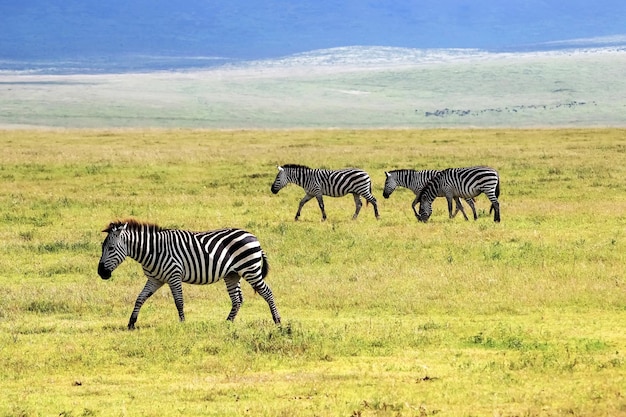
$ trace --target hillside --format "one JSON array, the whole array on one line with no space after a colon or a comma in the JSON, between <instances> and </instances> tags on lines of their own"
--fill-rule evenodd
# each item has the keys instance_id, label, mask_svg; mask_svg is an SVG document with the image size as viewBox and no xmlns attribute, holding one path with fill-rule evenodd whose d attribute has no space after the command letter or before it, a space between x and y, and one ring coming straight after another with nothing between
<instances>
[{"instance_id":1,"label":"hillside","mask_svg":"<svg viewBox=\"0 0 626 417\"><path fill-rule=\"evenodd\" d=\"M412 128L447 127L623 126L626 107L626 48L620 45L602 48L583 48L523 53L494 53L471 49L443 49L425 50L405 48L351 47L319 50L278 59L234 63L196 70L114 74L48 74L16 72L0 72L0 125L6 127L33 126L105 128L122 127L176 127L226 129L255 128L363 128L404 127Z\"/></svg>"}]
</instances>

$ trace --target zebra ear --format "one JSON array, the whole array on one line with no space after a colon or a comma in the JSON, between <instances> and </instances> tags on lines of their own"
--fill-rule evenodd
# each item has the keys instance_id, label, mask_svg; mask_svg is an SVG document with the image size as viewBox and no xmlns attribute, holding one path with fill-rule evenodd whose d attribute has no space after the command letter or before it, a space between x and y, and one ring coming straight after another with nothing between
<instances>
[{"instance_id":1,"label":"zebra ear","mask_svg":"<svg viewBox=\"0 0 626 417\"><path fill-rule=\"evenodd\" d=\"M389 177L390 175L386 170L385 173L386 177Z\"/></svg>"},{"instance_id":2,"label":"zebra ear","mask_svg":"<svg viewBox=\"0 0 626 417\"><path fill-rule=\"evenodd\" d=\"M123 227L122 225L120 229L122 230L126 230L128 225L128 222L127 222L125 223L124 223Z\"/></svg>"},{"instance_id":3,"label":"zebra ear","mask_svg":"<svg viewBox=\"0 0 626 417\"><path fill-rule=\"evenodd\" d=\"M279 171L283 171L284 170L281 166L277 166L277 168Z\"/></svg>"}]
</instances>

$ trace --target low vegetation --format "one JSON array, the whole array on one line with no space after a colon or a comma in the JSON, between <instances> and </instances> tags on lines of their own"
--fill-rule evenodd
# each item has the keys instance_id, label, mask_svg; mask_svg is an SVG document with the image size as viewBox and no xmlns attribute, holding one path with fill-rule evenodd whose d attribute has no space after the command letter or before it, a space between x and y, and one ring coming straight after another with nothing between
<instances>
[{"instance_id":1,"label":"low vegetation","mask_svg":"<svg viewBox=\"0 0 626 417\"><path fill-rule=\"evenodd\" d=\"M191 71L112 74L41 74L0 72L0 126L37 126L97 128L174 128L247 129L342 128L444 128L566 126L610 126L623 127L626 90L626 54L618 47L602 49L584 49L535 53L486 53L458 50L422 51L387 48L340 48L317 55L301 55L275 60Z\"/></svg>"},{"instance_id":2,"label":"low vegetation","mask_svg":"<svg viewBox=\"0 0 626 417\"><path fill-rule=\"evenodd\" d=\"M626 414L625 260L626 248L626 148L623 129L529 130L324 130L273 131L131 130L0 130L0 240L0 416L214 415L219 416L419 416L442 415L553 416L557 415L598 416ZM104 228L110 221L130 217L169 227L203 230L229 226L245 228L259 236L272 268L268 278L284 321L280 328L273 325L266 303L244 283L245 302L234 324L224 321L231 306L223 283L202 287L185 286L186 323L179 323L170 292L162 288L142 309L135 332L125 330L133 302L145 282L138 264L128 259L104 282L96 274ZM478 221L448 220L446 201L437 198L429 223L418 223L411 210L412 192L400 188L387 200L383 199L384 170L440 168L478 164L493 166L501 173L501 224L494 224L486 197L477 199ZM357 221L352 221L353 198L326 199L327 222L323 222L315 201L306 204L299 222L293 220L303 189L290 185L275 196L269 191L279 163L300 163L315 167L360 167L370 172L382 219L364 206Z\"/></svg>"}]
</instances>

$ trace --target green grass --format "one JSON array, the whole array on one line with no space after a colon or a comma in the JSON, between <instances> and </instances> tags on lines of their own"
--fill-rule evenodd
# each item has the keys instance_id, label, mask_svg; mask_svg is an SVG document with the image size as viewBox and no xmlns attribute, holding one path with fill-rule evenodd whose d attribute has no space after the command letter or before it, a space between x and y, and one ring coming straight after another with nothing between
<instances>
[{"instance_id":1,"label":"green grass","mask_svg":"<svg viewBox=\"0 0 626 417\"><path fill-rule=\"evenodd\" d=\"M62 75L0 74L0 110L0 126L10 125L98 128L134 128L138 127L236 129L328 128L378 128L401 127L416 128L471 127L610 126L622 127L626 93L626 53L615 51L572 51L568 53L504 54L439 61L432 57L401 65L396 63L397 56L388 57L376 65L365 65L356 57L349 63L330 66L326 63L272 62L241 68L221 68L190 72L161 72L140 74ZM371 55L385 57L385 53L374 48ZM440 116L426 115L443 111Z\"/></svg>"},{"instance_id":2,"label":"green grass","mask_svg":"<svg viewBox=\"0 0 626 417\"><path fill-rule=\"evenodd\" d=\"M290 131L116 130L1 131L0 187L0 416L233 415L299 416L556 415L602 416L626 414L625 300L626 148L623 129L526 130L302 130ZM229 226L246 228L258 236L272 266L269 278L284 325L273 326L267 304L244 283L245 302L234 324L225 321L230 305L223 283L201 287L184 286L186 323L179 323L170 292L164 287L143 306L135 332L125 330L132 306L145 281L139 265L129 259L105 282L96 273L104 227L112 220L128 217L157 223L161 226L203 230ZM482 196L477 201L479 221L448 220L445 200L437 199L429 223L417 223L411 210L412 192L400 188L387 201L381 197L385 170L400 168L439 168L485 164L500 170L502 223L496 225L488 214L489 202ZM382 219L375 220L372 208L364 206L358 219L352 222L353 198L325 199L328 220L324 223L315 201L304 206L300 222L292 221L303 190L292 185L273 196L270 191L277 164L296 163L333 168L357 166L370 172Z\"/></svg>"}]
</instances>

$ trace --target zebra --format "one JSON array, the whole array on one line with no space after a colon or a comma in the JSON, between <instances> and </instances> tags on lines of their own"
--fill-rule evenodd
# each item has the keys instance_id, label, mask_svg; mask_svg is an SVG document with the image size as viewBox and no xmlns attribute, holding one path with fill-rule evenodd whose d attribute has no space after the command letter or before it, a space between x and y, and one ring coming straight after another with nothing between
<instances>
[{"instance_id":1,"label":"zebra","mask_svg":"<svg viewBox=\"0 0 626 417\"><path fill-rule=\"evenodd\" d=\"M156 225L130 219L111 223L102 231L108 233L102 245L102 253L98 266L98 275L105 280L109 279L114 271L128 256L140 263L147 278L147 282L137 298L128 325L129 330L134 329L140 309L146 300L165 284L169 284L181 323L185 320L182 283L199 284L211 284L223 278L233 306L226 320L234 320L243 302L243 297L240 285L240 278L244 278L268 303L274 323L280 324L280 318L271 289L264 281L269 271L269 264L257 238L245 230L234 228L200 232L162 228Z\"/></svg>"},{"instance_id":2,"label":"zebra","mask_svg":"<svg viewBox=\"0 0 626 417\"><path fill-rule=\"evenodd\" d=\"M395 189L399 186L407 188L413 191L416 197L412 203L412 208L417 219L419 219L418 213L415 207L419 201L418 197L421 191L432 177L441 171L437 170L426 170L400 169L385 172L386 177L383 194L383 198L389 198ZM450 217L455 217L460 210L466 220L469 220L458 197L454 197L456 205L456 210ZM466 201L472 210L475 221L477 216L473 198L465 198ZM444 197L442 193L439 197Z\"/></svg>"},{"instance_id":3,"label":"zebra","mask_svg":"<svg viewBox=\"0 0 626 417\"><path fill-rule=\"evenodd\" d=\"M295 218L296 222L299 219L303 205L313 198L317 199L322 215L322 221L327 220L323 199L323 195L334 197L342 197L351 192L354 198L356 209L352 219L356 219L362 207L361 196L369 203L373 205L375 217L380 219L376 199L371 192L371 179L367 172L359 169L349 168L336 170L318 169L312 169L306 166L293 164L288 164L283 166L278 166L278 173L271 187L272 194L276 194L289 183L294 183L304 188L306 195L301 199Z\"/></svg>"},{"instance_id":4,"label":"zebra","mask_svg":"<svg viewBox=\"0 0 626 417\"><path fill-rule=\"evenodd\" d=\"M494 210L494 222L500 222L500 212L498 199L500 192L500 179L497 171L491 168L483 166L475 166L477 167L457 168L448 168L434 175L417 197L420 203L418 219L423 222L426 222L432 214L432 203L436 197L442 195L446 197L448 204L449 215L452 219L452 199L456 197L467 198L472 198L477 196L481 193L485 194L491 202L490 212Z\"/></svg>"}]
</instances>

